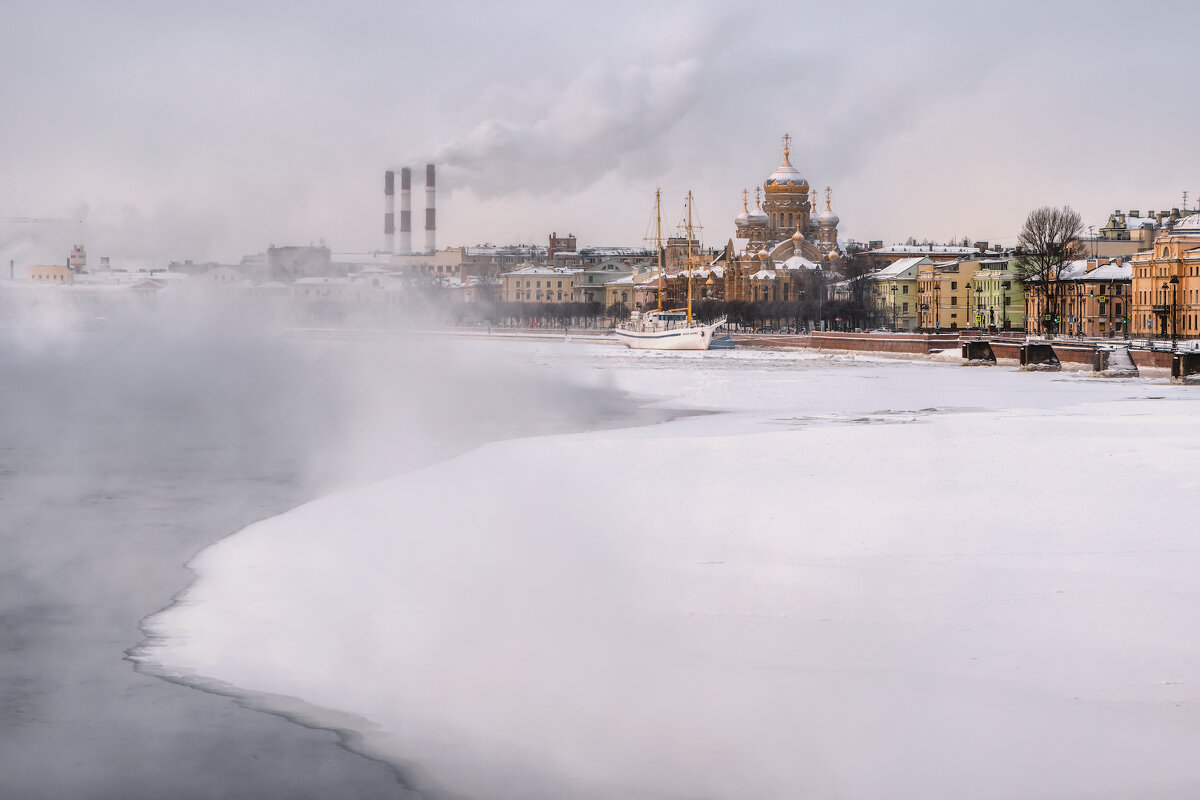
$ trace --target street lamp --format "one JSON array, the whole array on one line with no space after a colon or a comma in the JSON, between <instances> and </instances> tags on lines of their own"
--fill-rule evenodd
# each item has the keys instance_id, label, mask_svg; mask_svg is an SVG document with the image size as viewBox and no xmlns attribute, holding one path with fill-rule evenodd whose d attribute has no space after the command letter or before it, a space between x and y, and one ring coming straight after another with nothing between
<instances>
[{"instance_id":1,"label":"street lamp","mask_svg":"<svg viewBox=\"0 0 1200 800\"><path fill-rule=\"evenodd\" d=\"M1177 275L1173 275L1170 280L1172 291L1171 321L1172 335L1172 344L1174 348L1177 341L1177 324L1176 320L1177 300L1178 288L1179 280Z\"/></svg>"},{"instance_id":2,"label":"street lamp","mask_svg":"<svg viewBox=\"0 0 1200 800\"><path fill-rule=\"evenodd\" d=\"M982 295L983 289L977 282L975 287L976 299L976 327L982 331L983 326L982 303Z\"/></svg>"},{"instance_id":3,"label":"street lamp","mask_svg":"<svg viewBox=\"0 0 1200 800\"><path fill-rule=\"evenodd\" d=\"M897 291L897 287L894 283L891 288L892 302L893 309L892 330L895 331L897 327L896 307Z\"/></svg>"},{"instance_id":4,"label":"street lamp","mask_svg":"<svg viewBox=\"0 0 1200 800\"><path fill-rule=\"evenodd\" d=\"M1165 338L1167 334L1167 329L1166 310L1167 291L1169 287L1169 284L1164 282L1161 286L1162 294L1162 301L1163 313L1162 317L1163 321L1162 328L1162 336Z\"/></svg>"}]
</instances>

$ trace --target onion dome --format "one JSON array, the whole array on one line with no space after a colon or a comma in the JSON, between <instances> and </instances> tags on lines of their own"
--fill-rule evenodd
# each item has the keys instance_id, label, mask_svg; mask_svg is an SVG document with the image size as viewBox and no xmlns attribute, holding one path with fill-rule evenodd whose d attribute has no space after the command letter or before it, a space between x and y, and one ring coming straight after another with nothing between
<instances>
[{"instance_id":1,"label":"onion dome","mask_svg":"<svg viewBox=\"0 0 1200 800\"><path fill-rule=\"evenodd\" d=\"M831 209L831 201L832 193L831 188L826 186L826 209L818 217L818 223L823 228L830 227L834 227L839 223L840 219Z\"/></svg>"},{"instance_id":2,"label":"onion dome","mask_svg":"<svg viewBox=\"0 0 1200 800\"><path fill-rule=\"evenodd\" d=\"M747 224L752 225L759 225L766 226L769 221L768 215L761 208L757 208L747 213Z\"/></svg>"},{"instance_id":3,"label":"onion dome","mask_svg":"<svg viewBox=\"0 0 1200 800\"><path fill-rule=\"evenodd\" d=\"M748 192L743 189L743 211L738 214L735 218L735 225L740 226L746 225L748 221Z\"/></svg>"},{"instance_id":4,"label":"onion dome","mask_svg":"<svg viewBox=\"0 0 1200 800\"><path fill-rule=\"evenodd\" d=\"M789 157L785 155L784 160L767 179L765 185L769 192L773 188L777 190L788 190L803 193L809 192L809 185L807 181L790 163Z\"/></svg>"},{"instance_id":5,"label":"onion dome","mask_svg":"<svg viewBox=\"0 0 1200 800\"><path fill-rule=\"evenodd\" d=\"M805 238L802 232L798 229L792 234L791 239L794 244L797 244L805 240Z\"/></svg>"},{"instance_id":6,"label":"onion dome","mask_svg":"<svg viewBox=\"0 0 1200 800\"><path fill-rule=\"evenodd\" d=\"M769 257L769 253L764 249L761 249L756 255L760 260L764 260Z\"/></svg>"}]
</instances>

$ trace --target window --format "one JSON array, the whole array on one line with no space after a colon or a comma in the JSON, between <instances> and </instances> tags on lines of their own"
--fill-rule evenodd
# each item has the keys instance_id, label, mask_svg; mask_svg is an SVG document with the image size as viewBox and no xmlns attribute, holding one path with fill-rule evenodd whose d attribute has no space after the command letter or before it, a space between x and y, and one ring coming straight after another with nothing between
<instances>
[{"instance_id":1,"label":"window","mask_svg":"<svg viewBox=\"0 0 1200 800\"><path fill-rule=\"evenodd\" d=\"M902 305L902 312L906 314L909 310L909 303L905 301Z\"/></svg>"},{"instance_id":2,"label":"window","mask_svg":"<svg viewBox=\"0 0 1200 800\"><path fill-rule=\"evenodd\" d=\"M560 288L560 290L562 286L562 282L560 279L557 283L557 288Z\"/></svg>"},{"instance_id":3,"label":"window","mask_svg":"<svg viewBox=\"0 0 1200 800\"><path fill-rule=\"evenodd\" d=\"M561 290L557 292L557 298L560 302L562 299L562 292Z\"/></svg>"},{"instance_id":4,"label":"window","mask_svg":"<svg viewBox=\"0 0 1200 800\"><path fill-rule=\"evenodd\" d=\"M1167 258L1169 254L1169 249L1166 247L1164 247L1162 252L1162 256L1163 258Z\"/></svg>"},{"instance_id":5,"label":"window","mask_svg":"<svg viewBox=\"0 0 1200 800\"><path fill-rule=\"evenodd\" d=\"M541 287L541 282L540 280L536 282L537 289ZM539 296L540 298L540 294L539 292Z\"/></svg>"},{"instance_id":6,"label":"window","mask_svg":"<svg viewBox=\"0 0 1200 800\"><path fill-rule=\"evenodd\" d=\"M957 290L958 286L957 285L957 281L951 281L951 290Z\"/></svg>"},{"instance_id":7,"label":"window","mask_svg":"<svg viewBox=\"0 0 1200 800\"><path fill-rule=\"evenodd\" d=\"M904 294L908 294L909 292L909 285L905 284L902 289L902 293Z\"/></svg>"},{"instance_id":8,"label":"window","mask_svg":"<svg viewBox=\"0 0 1200 800\"><path fill-rule=\"evenodd\" d=\"M952 306L956 306L958 305L956 296L951 296L950 301L950 305Z\"/></svg>"}]
</instances>

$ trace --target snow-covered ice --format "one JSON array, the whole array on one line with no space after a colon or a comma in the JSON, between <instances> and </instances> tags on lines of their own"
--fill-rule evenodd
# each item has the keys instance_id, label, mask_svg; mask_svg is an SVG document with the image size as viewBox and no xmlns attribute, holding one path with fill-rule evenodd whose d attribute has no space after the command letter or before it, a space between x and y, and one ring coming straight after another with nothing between
<instances>
[{"instance_id":1,"label":"snow-covered ice","mask_svg":"<svg viewBox=\"0 0 1200 800\"><path fill-rule=\"evenodd\" d=\"M655 426L498 442L409 474L323 498L250 527L196 557L197 582L152 624L156 638L142 656L177 671L362 717L365 748L399 764L423 787L471 797L772 798L1185 798L1200 792L1200 593L1200 550L1189 502L1200 439L1198 390L1150 380L1127 381L802 353L636 353L598 345L512 345L550 371L569 361L652 404L713 412Z\"/></svg>"}]
</instances>

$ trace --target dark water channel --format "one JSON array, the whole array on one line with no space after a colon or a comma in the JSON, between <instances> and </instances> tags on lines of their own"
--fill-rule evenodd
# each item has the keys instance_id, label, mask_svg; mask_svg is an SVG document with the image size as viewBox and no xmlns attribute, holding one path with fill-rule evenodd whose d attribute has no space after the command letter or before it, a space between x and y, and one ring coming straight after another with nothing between
<instances>
[{"instance_id":1,"label":"dark water channel","mask_svg":"<svg viewBox=\"0 0 1200 800\"><path fill-rule=\"evenodd\" d=\"M391 769L338 746L338 736L248 708L228 698L138 673L122 655L140 641L139 621L169 603L192 579L184 564L202 547L252 522L296 506L336 480L378 476L499 436L620 422L626 404L614 395L553 388L529 377L495 379L500 367L467 360L442 373L446 354L397 355L384 348L341 344L314 354L311 342L254 340L248 333L206 327L173 333L119 326L35 347L0 331L0 766L0 798L411 798ZM428 432L449 425L455 435L433 438ZM341 476L352 463L361 474Z\"/></svg>"}]
</instances>

